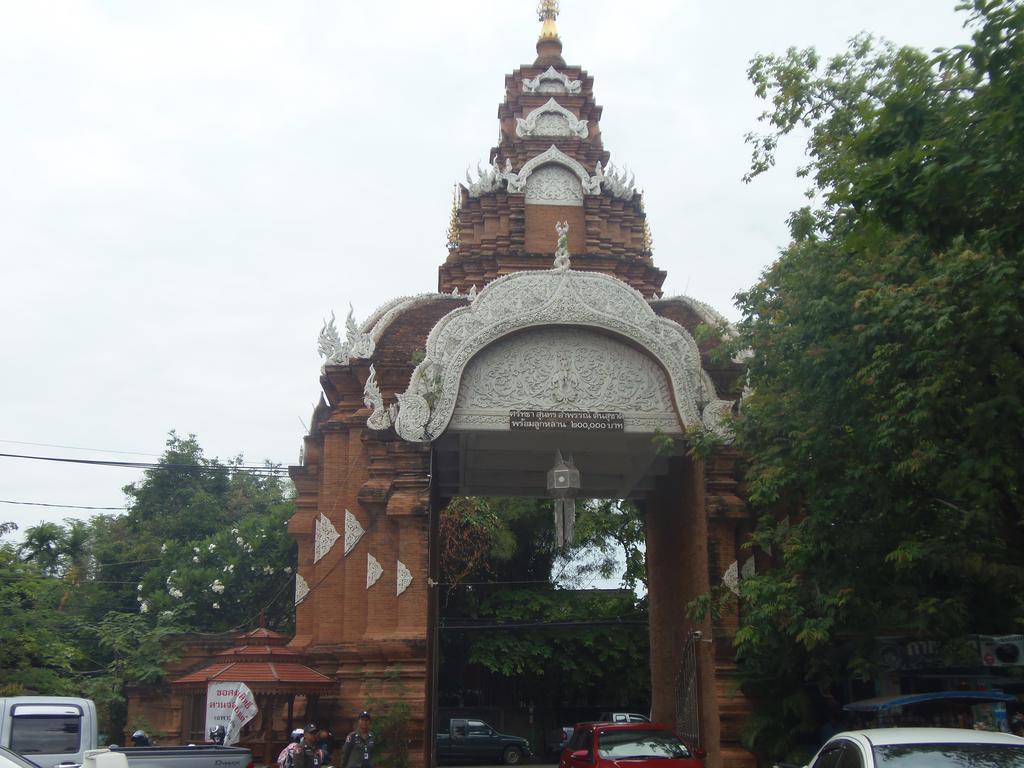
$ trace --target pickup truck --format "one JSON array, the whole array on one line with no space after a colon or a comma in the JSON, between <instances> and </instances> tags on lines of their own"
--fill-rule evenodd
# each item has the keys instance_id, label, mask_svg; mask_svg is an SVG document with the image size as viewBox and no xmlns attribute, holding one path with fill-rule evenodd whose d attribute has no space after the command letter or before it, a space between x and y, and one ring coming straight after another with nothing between
<instances>
[{"instance_id":1,"label":"pickup truck","mask_svg":"<svg viewBox=\"0 0 1024 768\"><path fill-rule=\"evenodd\" d=\"M501 762L507 765L516 765L531 754L527 740L516 736L501 734L481 720L453 718L450 722L448 733L438 733L436 737L436 754L439 763L494 763Z\"/></svg>"},{"instance_id":2,"label":"pickup truck","mask_svg":"<svg viewBox=\"0 0 1024 768\"><path fill-rule=\"evenodd\" d=\"M0 698L0 744L42 768L82 768L87 753L97 748L97 719L95 703L88 699L68 697L23 696ZM251 752L244 748L204 744L199 746L117 748L127 759L130 768L253 768Z\"/></svg>"}]
</instances>

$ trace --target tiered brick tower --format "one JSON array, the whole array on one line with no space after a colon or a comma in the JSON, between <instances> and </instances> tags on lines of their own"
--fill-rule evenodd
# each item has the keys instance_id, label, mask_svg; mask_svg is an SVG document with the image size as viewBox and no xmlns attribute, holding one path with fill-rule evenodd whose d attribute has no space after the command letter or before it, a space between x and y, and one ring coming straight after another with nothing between
<instances>
[{"instance_id":1,"label":"tiered brick tower","mask_svg":"<svg viewBox=\"0 0 1024 768\"><path fill-rule=\"evenodd\" d=\"M389 302L360 325L350 317L344 344L332 323L321 331L323 396L304 442L304 461L290 470L299 495L289 529L297 540L296 633L290 646L339 685L333 695L321 698L321 712L340 725L370 702L405 702L412 712L412 765L418 768L429 762L437 613L437 511L456 493L483 494L489 480L513 489L534 487L509 474L509 466L533 478L556 440L580 440L582 436L513 433L504 399L473 410L482 389L495 381L522 380L532 407L623 412L623 435L592 442L595 466L607 466L609 476L650 448L655 430L681 437L686 429L724 430L719 417L737 405L738 367L715 360L693 340L697 325L724 322L713 310L690 298L660 296L665 274L653 264L641 195L630 178L612 168L600 134L601 107L594 102L592 77L578 67L566 65L554 21L557 3L545 0L539 9L544 23L534 63L507 75L505 100L499 108L500 138L487 166L458 190L447 259L439 270L439 291ZM710 768L750 765L750 756L737 746L746 703L733 693L728 638L738 625L736 615L696 624L685 618L685 603L723 581L733 586L755 564L739 555L751 518L738 490L735 452L725 447L712 460L697 462L684 454L653 457L623 483L591 486L619 490L645 507L650 591L652 707L655 717L671 722L677 714L676 677L694 629L704 634L695 651L699 662L700 738L708 748ZM573 397L549 398L560 371L514 370L503 378L487 367L506 364L508 344L519 344L574 375ZM624 371L649 384L650 402L637 403L636 390L620 387ZM567 249L553 265L557 222L568 223ZM569 369L591 352L605 362ZM488 449L491 457L467 472L468 463ZM601 481L600 471L589 470L588 481ZM630 354L643 357L627 372Z\"/></svg>"},{"instance_id":2,"label":"tiered brick tower","mask_svg":"<svg viewBox=\"0 0 1024 768\"><path fill-rule=\"evenodd\" d=\"M537 44L538 56L533 65L521 67L505 78L506 100L499 106L500 143L490 151L491 166L480 174L481 179L462 188L458 216L459 241L439 270L439 291L447 293L456 288L463 293L513 271L550 268L556 221L567 221L574 268L612 274L650 298L660 291L666 273L655 267L646 243L642 197L625 176L609 168L610 155L602 145L600 127L601 107L594 101L593 78L578 66L567 66L561 56L562 45L551 23Z\"/></svg>"}]
</instances>

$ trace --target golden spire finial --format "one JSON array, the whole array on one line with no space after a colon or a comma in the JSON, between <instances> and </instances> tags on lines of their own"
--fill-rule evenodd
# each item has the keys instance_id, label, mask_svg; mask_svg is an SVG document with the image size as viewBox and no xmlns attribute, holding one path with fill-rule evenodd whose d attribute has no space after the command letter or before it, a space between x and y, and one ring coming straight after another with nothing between
<instances>
[{"instance_id":1,"label":"golden spire finial","mask_svg":"<svg viewBox=\"0 0 1024 768\"><path fill-rule=\"evenodd\" d=\"M557 40L559 38L555 22L559 12L559 4L558 0L540 0L537 8L538 20L542 22L542 27L539 40L553 39Z\"/></svg>"}]
</instances>

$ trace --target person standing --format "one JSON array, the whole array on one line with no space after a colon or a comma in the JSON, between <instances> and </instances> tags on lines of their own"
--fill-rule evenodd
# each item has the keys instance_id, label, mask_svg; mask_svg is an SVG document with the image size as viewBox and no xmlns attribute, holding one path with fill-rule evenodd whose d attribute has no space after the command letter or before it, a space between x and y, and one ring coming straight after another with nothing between
<instances>
[{"instance_id":1,"label":"person standing","mask_svg":"<svg viewBox=\"0 0 1024 768\"><path fill-rule=\"evenodd\" d=\"M372 755L375 744L373 734L370 730L371 717L369 711L362 711L358 717L357 729L348 735L343 746L341 760L338 768L372 768Z\"/></svg>"},{"instance_id":2,"label":"person standing","mask_svg":"<svg viewBox=\"0 0 1024 768\"><path fill-rule=\"evenodd\" d=\"M278 757L277 762L278 768L322 768L322 754L318 746L319 730L315 724L308 724L304 730L302 739L297 743L289 743L282 751Z\"/></svg>"}]
</instances>

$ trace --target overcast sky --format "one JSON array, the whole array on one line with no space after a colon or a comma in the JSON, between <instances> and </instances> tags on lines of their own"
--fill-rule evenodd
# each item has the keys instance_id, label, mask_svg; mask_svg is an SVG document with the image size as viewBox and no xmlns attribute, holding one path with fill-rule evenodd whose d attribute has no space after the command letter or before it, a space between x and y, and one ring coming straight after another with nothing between
<instances>
[{"instance_id":1,"label":"overcast sky","mask_svg":"<svg viewBox=\"0 0 1024 768\"><path fill-rule=\"evenodd\" d=\"M0 0L0 360L0 452L146 461L148 457L44 447L28 442L159 455L169 430L197 434L208 455L294 463L319 388L316 334L332 308L343 318L351 301L360 320L390 298L436 289L453 184L495 144L505 74L535 58L536 0L352 2ZM732 296L753 283L786 242L785 215L802 204L803 183L791 176L801 148L794 145L780 169L747 187L740 180L750 157L742 138L761 109L744 74L751 56L797 45L836 53L860 29L928 49L965 39L954 0L619 0L563 0L558 25L567 61L593 74L605 145L616 165L634 169L653 231L656 263L669 272L665 292L691 294L735 318ZM122 507L121 486L138 478L138 472L0 458L0 500ZM0 504L0 519L27 525L91 512Z\"/></svg>"}]
</instances>

